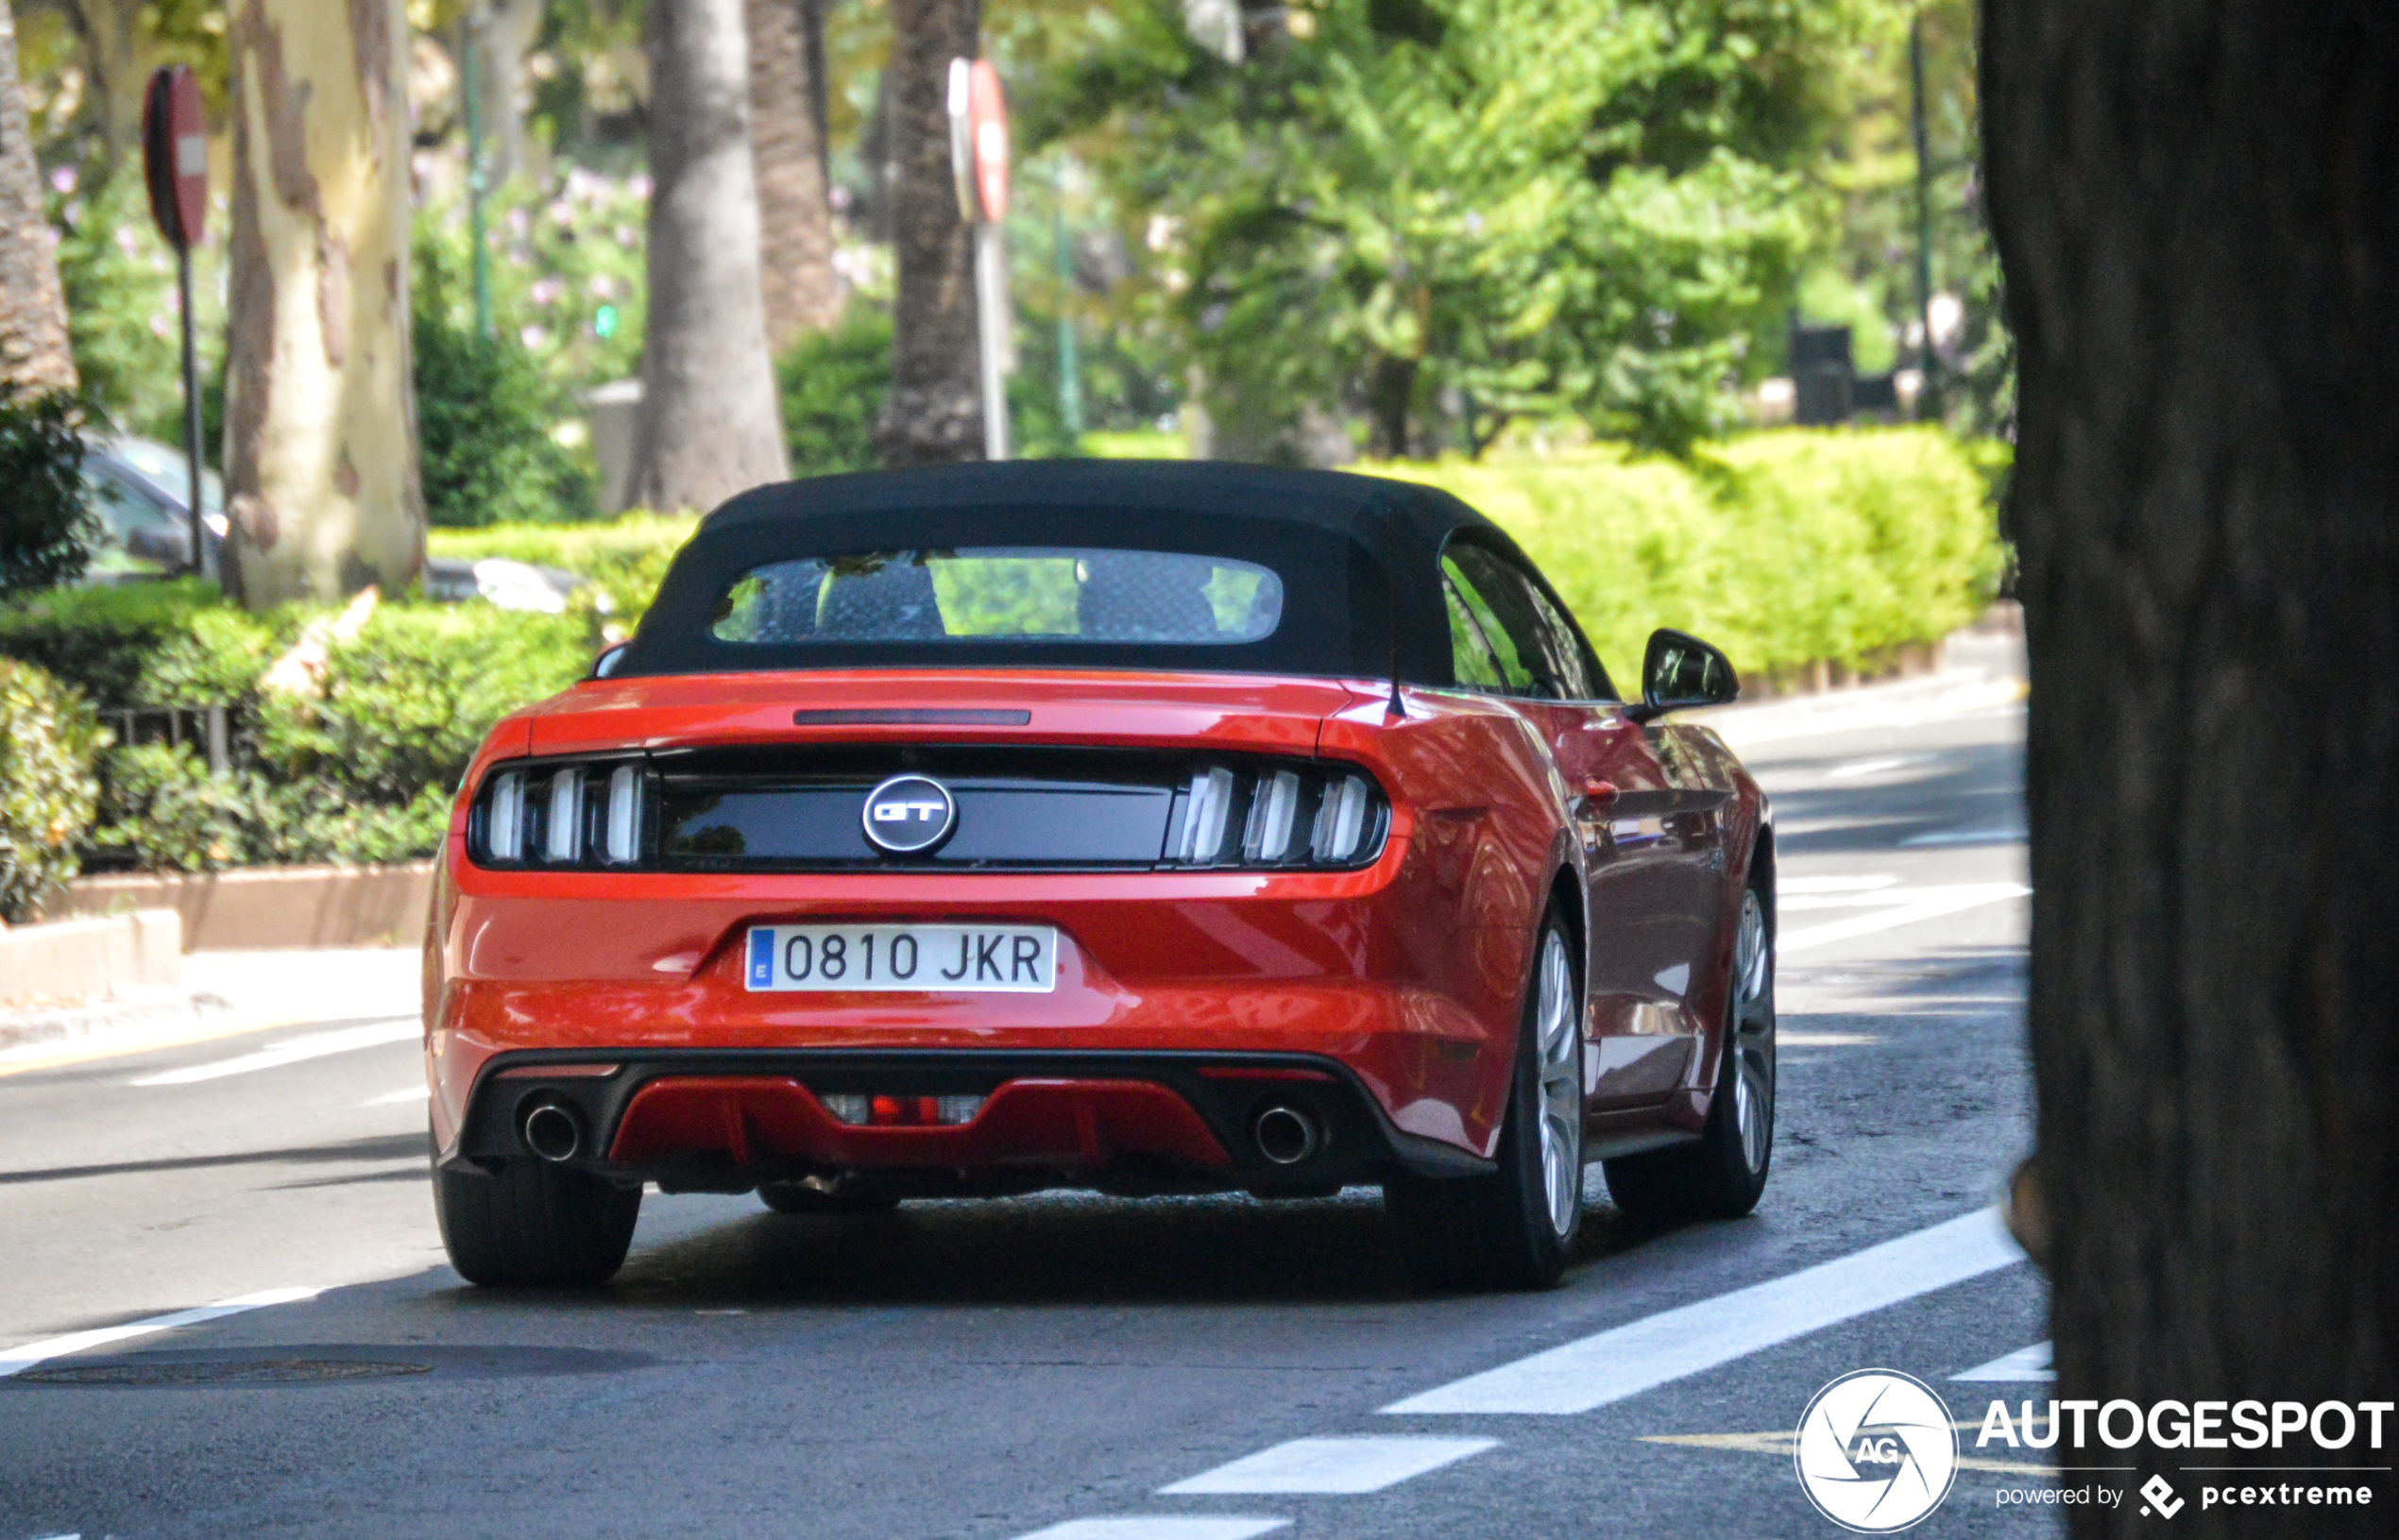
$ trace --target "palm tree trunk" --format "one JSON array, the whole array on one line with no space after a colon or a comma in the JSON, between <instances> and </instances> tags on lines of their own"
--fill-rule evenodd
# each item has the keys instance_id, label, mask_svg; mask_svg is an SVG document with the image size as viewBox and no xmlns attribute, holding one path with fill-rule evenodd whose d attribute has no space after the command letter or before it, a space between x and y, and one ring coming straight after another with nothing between
<instances>
[{"instance_id":1,"label":"palm tree trunk","mask_svg":"<svg viewBox=\"0 0 2399 1540\"><path fill-rule=\"evenodd\" d=\"M951 59L974 57L978 43L979 0L892 0L893 51L888 76L893 178L890 197L897 270L893 386L875 435L885 464L895 466L979 459L982 452L972 230L961 215L954 188L946 109L946 77Z\"/></svg>"},{"instance_id":2,"label":"palm tree trunk","mask_svg":"<svg viewBox=\"0 0 2399 1540\"><path fill-rule=\"evenodd\" d=\"M749 135L749 65L740 0L651 0L645 20L651 72L650 160L655 190L649 216L649 309L632 482L635 501L662 510L709 507L753 485L786 478L788 469L764 328L759 278L759 212Z\"/></svg>"},{"instance_id":3,"label":"palm tree trunk","mask_svg":"<svg viewBox=\"0 0 2399 1540\"><path fill-rule=\"evenodd\" d=\"M778 357L801 333L829 329L838 318L842 296L832 264L833 244L823 127L824 117L821 0L745 0L750 47L751 141L757 168L761 235L760 281L769 346Z\"/></svg>"},{"instance_id":4,"label":"palm tree trunk","mask_svg":"<svg viewBox=\"0 0 2399 1540\"><path fill-rule=\"evenodd\" d=\"M18 68L13 15L9 0L0 0L0 390L16 389L31 393L76 388L77 381L67 334L65 308L42 195L39 170L32 149Z\"/></svg>"},{"instance_id":5,"label":"palm tree trunk","mask_svg":"<svg viewBox=\"0 0 2399 1540\"><path fill-rule=\"evenodd\" d=\"M225 463L231 528L225 563L227 586L255 608L298 599L333 600L373 584L393 594L414 580L424 556L425 525L417 458L409 329L410 189L406 16L400 0L239 0L228 25L233 148Z\"/></svg>"}]
</instances>

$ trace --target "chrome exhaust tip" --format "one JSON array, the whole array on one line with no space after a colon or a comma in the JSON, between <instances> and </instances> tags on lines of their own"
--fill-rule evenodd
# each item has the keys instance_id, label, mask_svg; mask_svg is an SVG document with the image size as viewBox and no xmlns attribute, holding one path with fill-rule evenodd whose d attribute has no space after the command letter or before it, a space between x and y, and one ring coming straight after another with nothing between
<instances>
[{"instance_id":1,"label":"chrome exhaust tip","mask_svg":"<svg viewBox=\"0 0 2399 1540\"><path fill-rule=\"evenodd\" d=\"M533 1106L522 1114L519 1128L520 1140L528 1151L546 1161L561 1163L570 1160L582 1150L584 1140L581 1121L572 1109L556 1102L545 1101Z\"/></svg>"},{"instance_id":2,"label":"chrome exhaust tip","mask_svg":"<svg viewBox=\"0 0 2399 1540\"><path fill-rule=\"evenodd\" d=\"M1278 1104L1265 1108L1254 1118L1251 1130L1253 1142L1263 1157L1273 1164L1289 1166L1303 1162L1319 1152L1324 1142L1319 1123L1311 1113L1292 1106Z\"/></svg>"}]
</instances>

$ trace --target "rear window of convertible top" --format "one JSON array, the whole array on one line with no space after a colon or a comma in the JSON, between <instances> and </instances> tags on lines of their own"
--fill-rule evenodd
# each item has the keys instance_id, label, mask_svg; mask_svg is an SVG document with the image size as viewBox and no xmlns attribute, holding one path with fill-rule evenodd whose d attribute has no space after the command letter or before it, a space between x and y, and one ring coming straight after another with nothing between
<instances>
[{"instance_id":1,"label":"rear window of convertible top","mask_svg":"<svg viewBox=\"0 0 2399 1540\"><path fill-rule=\"evenodd\" d=\"M774 646L1010 640L1183 646L1252 643L1272 635L1283 616L1284 584L1268 567L1227 557L1074 547L965 547L785 560L752 567L736 579L716 601L710 633L723 643Z\"/></svg>"}]
</instances>

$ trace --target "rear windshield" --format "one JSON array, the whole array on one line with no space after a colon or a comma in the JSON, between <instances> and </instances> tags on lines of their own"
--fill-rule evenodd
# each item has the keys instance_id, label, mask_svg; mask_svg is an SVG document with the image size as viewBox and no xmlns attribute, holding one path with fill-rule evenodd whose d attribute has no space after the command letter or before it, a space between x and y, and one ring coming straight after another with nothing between
<instances>
[{"instance_id":1,"label":"rear windshield","mask_svg":"<svg viewBox=\"0 0 2399 1540\"><path fill-rule=\"evenodd\" d=\"M1076 547L962 547L785 560L750 567L726 587L714 606L709 632L719 642L757 646L1009 640L1200 646L1253 643L1272 635L1283 617L1282 580L1268 567L1228 557Z\"/></svg>"}]
</instances>

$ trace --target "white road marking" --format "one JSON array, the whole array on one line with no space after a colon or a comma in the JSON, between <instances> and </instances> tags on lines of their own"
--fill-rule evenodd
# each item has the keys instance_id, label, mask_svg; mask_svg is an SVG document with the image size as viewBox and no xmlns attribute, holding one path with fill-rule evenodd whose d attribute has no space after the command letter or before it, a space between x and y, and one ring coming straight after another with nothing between
<instances>
[{"instance_id":1,"label":"white road marking","mask_svg":"<svg viewBox=\"0 0 2399 1540\"><path fill-rule=\"evenodd\" d=\"M157 1333L270 1306L314 1299L323 1291L317 1288L285 1288L233 1297L212 1304L112 1327L66 1335L0 1351L0 1379L10 1378L47 1360L115 1342Z\"/></svg>"},{"instance_id":2,"label":"white road marking","mask_svg":"<svg viewBox=\"0 0 2399 1540\"><path fill-rule=\"evenodd\" d=\"M1161 1515L1071 1520L1018 1537L1018 1540L1247 1540L1288 1526L1292 1520L1278 1517L1217 1516L1165 1516Z\"/></svg>"},{"instance_id":3,"label":"white road marking","mask_svg":"<svg viewBox=\"0 0 2399 1540\"><path fill-rule=\"evenodd\" d=\"M1854 1033L1779 1031L1777 1035L1777 1047L1793 1048L1842 1047L1880 1044L1883 1040L1880 1036Z\"/></svg>"},{"instance_id":4,"label":"white road marking","mask_svg":"<svg viewBox=\"0 0 2399 1540\"><path fill-rule=\"evenodd\" d=\"M419 1085L386 1093L370 1099L360 1105L368 1108L385 1106L403 1105L428 1101L430 1096L429 1087Z\"/></svg>"},{"instance_id":5,"label":"white road marking","mask_svg":"<svg viewBox=\"0 0 2399 1540\"><path fill-rule=\"evenodd\" d=\"M1932 758L1928 753L1870 758L1843 765L1825 772L1829 779L1843 779L1862 777L1923 763Z\"/></svg>"},{"instance_id":6,"label":"white road marking","mask_svg":"<svg viewBox=\"0 0 2399 1540\"><path fill-rule=\"evenodd\" d=\"M1298 1439L1286 1442L1161 1489L1161 1495L1266 1494L1359 1494L1378 1491L1498 1446L1499 1439L1485 1437L1369 1436Z\"/></svg>"},{"instance_id":7,"label":"white road marking","mask_svg":"<svg viewBox=\"0 0 2399 1540\"><path fill-rule=\"evenodd\" d=\"M1387 1413L1505 1413L1562 1415L1584 1413L1827 1328L2018 1262L2024 1258L1992 1210L1984 1210L1786 1277L1652 1315L1406 1398L1382 1410Z\"/></svg>"},{"instance_id":8,"label":"white road marking","mask_svg":"<svg viewBox=\"0 0 2399 1540\"><path fill-rule=\"evenodd\" d=\"M1895 873L1806 876L1800 875L1778 876L1775 884L1778 901L1787 895L1857 892L1890 888L1899 881Z\"/></svg>"},{"instance_id":9,"label":"white road marking","mask_svg":"<svg viewBox=\"0 0 2399 1540\"><path fill-rule=\"evenodd\" d=\"M1931 831L1904 838L1897 842L1901 847L1922 847L1965 844L1986 844L2022 842L2029 838L2029 831L2021 821L1998 824L1974 825Z\"/></svg>"},{"instance_id":10,"label":"white road marking","mask_svg":"<svg viewBox=\"0 0 2399 1540\"><path fill-rule=\"evenodd\" d=\"M2055 1378L2052 1363L2052 1344L2044 1342L2016 1351L1985 1363L1951 1376L1951 1380L1974 1382L2052 1381Z\"/></svg>"},{"instance_id":11,"label":"white road marking","mask_svg":"<svg viewBox=\"0 0 2399 1540\"><path fill-rule=\"evenodd\" d=\"M415 1017L361 1025L291 1039L237 1058L147 1075L128 1083L136 1087L149 1087L197 1083L230 1075L273 1069L322 1057L418 1039L422 1033L422 1022Z\"/></svg>"},{"instance_id":12,"label":"white road marking","mask_svg":"<svg viewBox=\"0 0 2399 1540\"><path fill-rule=\"evenodd\" d=\"M1808 950L1873 932L1897 927L2027 895L2032 890L2019 883L1965 884L1936 889L1918 889L1911 896L1914 902L1829 923L1785 932L1776 939L1778 956Z\"/></svg>"}]
</instances>

